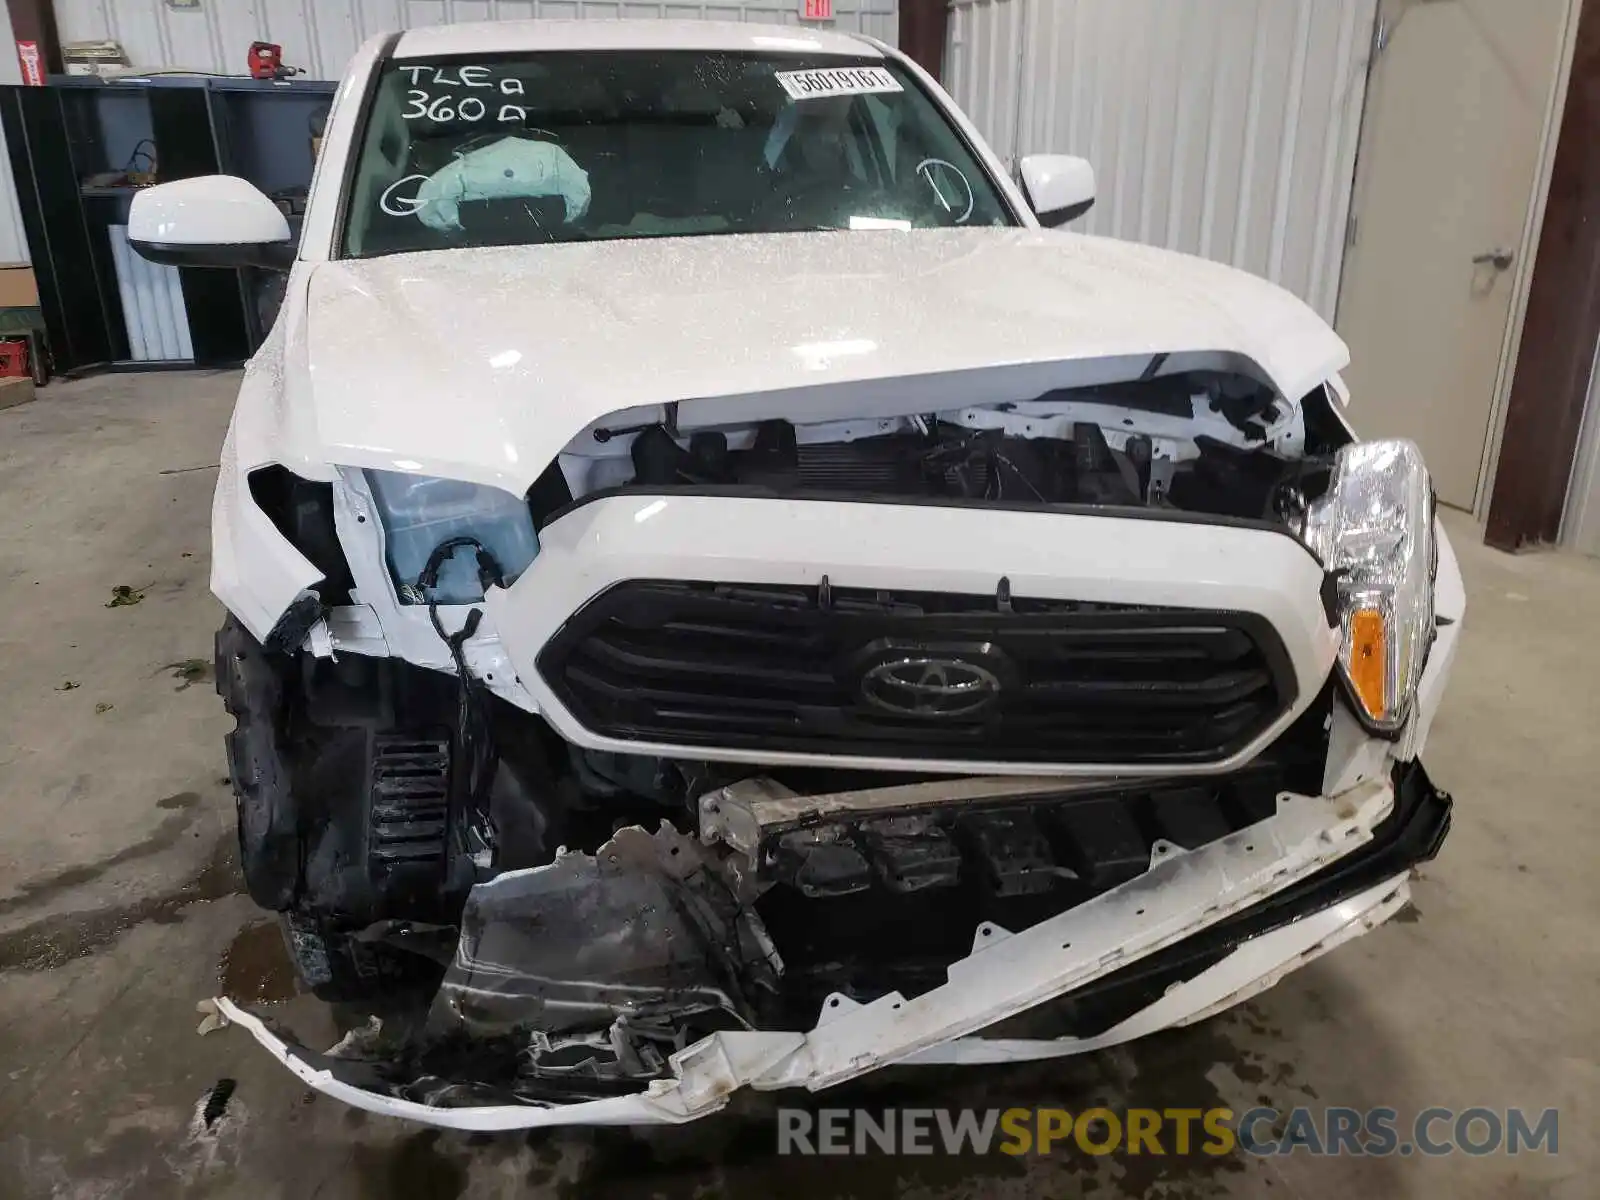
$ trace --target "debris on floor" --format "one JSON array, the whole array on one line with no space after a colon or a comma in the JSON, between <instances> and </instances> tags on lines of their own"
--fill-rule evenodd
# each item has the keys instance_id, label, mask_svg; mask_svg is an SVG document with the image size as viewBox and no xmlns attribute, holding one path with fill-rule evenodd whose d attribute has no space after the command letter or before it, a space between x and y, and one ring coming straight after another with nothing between
<instances>
[{"instance_id":1,"label":"debris on floor","mask_svg":"<svg viewBox=\"0 0 1600 1200\"><path fill-rule=\"evenodd\" d=\"M186 690L195 683L208 681L211 676L211 663L198 657L165 664L162 669L171 671L173 679L179 681L180 686L173 690L179 691Z\"/></svg>"},{"instance_id":2,"label":"debris on floor","mask_svg":"<svg viewBox=\"0 0 1600 1200\"><path fill-rule=\"evenodd\" d=\"M196 1032L200 1037L227 1027L230 1022L220 1011L214 999L206 998L196 1003L196 1011L202 1015L202 1019L197 1027Z\"/></svg>"},{"instance_id":3,"label":"debris on floor","mask_svg":"<svg viewBox=\"0 0 1600 1200\"><path fill-rule=\"evenodd\" d=\"M115 585L112 589L112 599L106 603L105 607L112 608L130 606L138 603L144 599L144 592L127 585Z\"/></svg>"},{"instance_id":4,"label":"debris on floor","mask_svg":"<svg viewBox=\"0 0 1600 1200\"><path fill-rule=\"evenodd\" d=\"M214 1126L226 1111L228 1103L237 1087L236 1080L229 1078L221 1078L208 1092L202 1112L204 1124L208 1129Z\"/></svg>"}]
</instances>

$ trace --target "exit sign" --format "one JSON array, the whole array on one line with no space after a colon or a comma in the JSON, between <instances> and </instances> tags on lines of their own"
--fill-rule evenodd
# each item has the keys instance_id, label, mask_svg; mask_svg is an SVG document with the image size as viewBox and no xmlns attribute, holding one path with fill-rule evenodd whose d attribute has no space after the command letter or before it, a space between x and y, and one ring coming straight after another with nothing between
<instances>
[{"instance_id":1,"label":"exit sign","mask_svg":"<svg viewBox=\"0 0 1600 1200\"><path fill-rule=\"evenodd\" d=\"M800 0L800 19L807 21L828 21L833 19L833 0Z\"/></svg>"}]
</instances>

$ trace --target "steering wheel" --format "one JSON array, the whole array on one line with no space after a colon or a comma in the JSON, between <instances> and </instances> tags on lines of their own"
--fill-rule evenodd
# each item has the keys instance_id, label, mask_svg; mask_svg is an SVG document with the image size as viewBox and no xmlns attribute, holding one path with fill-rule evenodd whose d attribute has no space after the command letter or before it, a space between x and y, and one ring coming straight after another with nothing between
<instances>
[{"instance_id":1,"label":"steering wheel","mask_svg":"<svg viewBox=\"0 0 1600 1200\"><path fill-rule=\"evenodd\" d=\"M975 205L975 195L970 182L959 168L947 160L929 156L918 162L913 172L916 177L932 193L938 209L949 216L951 224L962 225L971 218Z\"/></svg>"}]
</instances>

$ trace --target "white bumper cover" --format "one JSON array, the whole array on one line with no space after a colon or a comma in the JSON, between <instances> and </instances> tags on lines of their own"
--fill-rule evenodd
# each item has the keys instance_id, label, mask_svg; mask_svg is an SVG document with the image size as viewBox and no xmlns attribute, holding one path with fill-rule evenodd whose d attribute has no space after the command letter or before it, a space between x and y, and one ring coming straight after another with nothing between
<instances>
[{"instance_id":1,"label":"white bumper cover","mask_svg":"<svg viewBox=\"0 0 1600 1200\"><path fill-rule=\"evenodd\" d=\"M717 1111L738 1087L823 1089L892 1063L1013 1061L1085 1052L1202 1018L1269 986L1287 972L1395 914L1408 897L1403 875L1243 944L1225 958L1104 1034L1088 1040L994 1041L972 1036L986 1027L1057 997L1203 931L1314 874L1371 840L1374 829L1393 808L1395 795L1387 782L1368 782L1336 797L1281 796L1274 816L1191 852L1159 842L1148 873L1027 930L1013 934L986 924L975 930L973 953L949 967L947 984L909 1000L894 992L862 1006L834 996L811 1032L727 1032L711 1035L671 1057L674 1078L657 1081L640 1094L564 1105L439 1108L359 1089L306 1062L256 1018L225 998L216 1003L226 1019L243 1026L307 1085L361 1109L451 1129L506 1130L558 1125L682 1123Z\"/></svg>"}]
</instances>

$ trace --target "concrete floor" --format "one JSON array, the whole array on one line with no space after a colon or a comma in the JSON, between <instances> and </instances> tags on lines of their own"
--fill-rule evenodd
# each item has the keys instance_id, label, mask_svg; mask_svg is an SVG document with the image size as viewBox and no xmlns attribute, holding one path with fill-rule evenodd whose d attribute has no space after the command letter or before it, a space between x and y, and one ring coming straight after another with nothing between
<instances>
[{"instance_id":1,"label":"concrete floor","mask_svg":"<svg viewBox=\"0 0 1600 1200\"><path fill-rule=\"evenodd\" d=\"M293 989L273 930L240 892L221 740L226 723L210 682L211 637L221 610L206 591L208 502L236 375L115 375L47 388L36 402L0 414L0 851L0 1198L237 1197L258 1200L484 1196L846 1197L913 1196L1342 1196L1565 1197L1594 1196L1593 1102L1600 1096L1600 971L1596 705L1600 563L1547 554L1510 558L1484 550L1465 520L1452 522L1471 597L1465 649L1426 758L1436 780L1458 797L1455 833L1415 886L1416 912L1310 966L1258 1000L1203 1025L1083 1060L1003 1069L905 1071L822 1099L828 1105L1251 1107L1257 1105L1560 1107L1560 1156L1368 1160L1139 1158L775 1160L771 1097L744 1098L731 1114L680 1131L580 1131L477 1140L370 1119L307 1092L238 1030L197 1037L195 1003L219 988L265 1001L311 1045L336 1037L330 1013ZM197 1100L222 1076L239 1082L226 1114L210 1131L194 1121ZM137 605L107 607L117 584L143 592Z\"/></svg>"}]
</instances>

